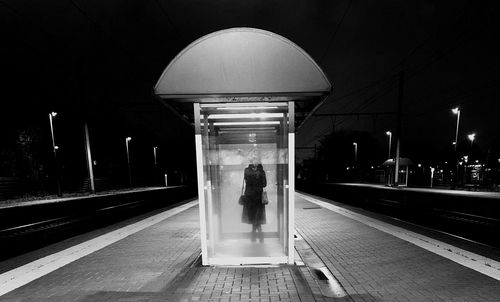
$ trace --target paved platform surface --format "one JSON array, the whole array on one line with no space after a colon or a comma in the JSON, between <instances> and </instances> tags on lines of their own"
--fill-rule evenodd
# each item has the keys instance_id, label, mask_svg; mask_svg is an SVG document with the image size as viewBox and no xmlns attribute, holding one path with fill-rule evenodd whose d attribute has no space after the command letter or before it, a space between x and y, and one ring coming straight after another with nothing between
<instances>
[{"instance_id":1,"label":"paved platform surface","mask_svg":"<svg viewBox=\"0 0 500 302\"><path fill-rule=\"evenodd\" d=\"M500 282L494 279L377 229L312 203L296 195L296 225L299 238L310 246L345 290L346 296L337 298L324 296L321 283L309 267L303 265L266 267L202 267L196 264L200 249L198 207L192 207L176 215L172 216L66 265L0 297L0 301L500 301Z\"/></svg>"}]
</instances>

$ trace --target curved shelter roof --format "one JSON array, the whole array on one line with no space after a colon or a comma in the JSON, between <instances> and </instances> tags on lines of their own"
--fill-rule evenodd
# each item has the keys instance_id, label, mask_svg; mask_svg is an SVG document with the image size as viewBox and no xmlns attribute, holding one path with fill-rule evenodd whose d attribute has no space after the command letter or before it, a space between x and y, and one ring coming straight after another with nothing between
<instances>
[{"instance_id":1,"label":"curved shelter roof","mask_svg":"<svg viewBox=\"0 0 500 302\"><path fill-rule=\"evenodd\" d=\"M267 102L292 100L307 103L298 107L310 112L331 93L332 87L328 79L321 69L305 51L289 40L276 34L262 30L250 28L233 28L212 33L193 42L175 57L163 72L154 89L156 95L165 100L180 102L242 102L263 101Z\"/></svg>"}]
</instances>

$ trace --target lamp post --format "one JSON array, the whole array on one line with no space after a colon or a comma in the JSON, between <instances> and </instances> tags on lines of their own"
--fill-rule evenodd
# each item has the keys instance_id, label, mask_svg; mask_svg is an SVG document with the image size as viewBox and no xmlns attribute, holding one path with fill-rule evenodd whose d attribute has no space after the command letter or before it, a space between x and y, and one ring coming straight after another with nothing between
<instances>
[{"instance_id":1,"label":"lamp post","mask_svg":"<svg viewBox=\"0 0 500 302\"><path fill-rule=\"evenodd\" d=\"M464 161L464 171L463 182L464 186L465 186L467 178L467 170L468 156L465 156L463 157Z\"/></svg>"},{"instance_id":2,"label":"lamp post","mask_svg":"<svg viewBox=\"0 0 500 302\"><path fill-rule=\"evenodd\" d=\"M430 167L431 174L430 179L430 188L434 187L433 186L433 178L435 169L434 167Z\"/></svg>"},{"instance_id":3,"label":"lamp post","mask_svg":"<svg viewBox=\"0 0 500 302\"><path fill-rule=\"evenodd\" d=\"M156 169L157 163L157 148L159 147L155 146L153 147L154 163Z\"/></svg>"},{"instance_id":4,"label":"lamp post","mask_svg":"<svg viewBox=\"0 0 500 302\"><path fill-rule=\"evenodd\" d=\"M57 194L57 196L61 197L62 196L61 185L60 186L59 171L57 157L57 152L58 148L55 144L55 140L53 122L53 118L55 118L57 114L57 112L50 112L49 115L49 120L51 133L52 145L54 161L54 168L55 166L54 172L56 180Z\"/></svg>"},{"instance_id":5,"label":"lamp post","mask_svg":"<svg viewBox=\"0 0 500 302\"><path fill-rule=\"evenodd\" d=\"M460 109L457 107L452 109L452 112L457 115L456 130L455 136L454 147L455 152L457 151L458 137L459 128L460 114Z\"/></svg>"},{"instance_id":6,"label":"lamp post","mask_svg":"<svg viewBox=\"0 0 500 302\"><path fill-rule=\"evenodd\" d=\"M472 161L472 153L473 141L475 140L475 136L476 134L474 133L472 133L467 136L471 143L471 148L470 155ZM467 160L466 161L467 163Z\"/></svg>"},{"instance_id":7,"label":"lamp post","mask_svg":"<svg viewBox=\"0 0 500 302\"><path fill-rule=\"evenodd\" d=\"M386 135L390 136L389 137L388 150L388 159L392 158L391 157L391 146L392 136L392 132L390 131L386 131Z\"/></svg>"},{"instance_id":8,"label":"lamp post","mask_svg":"<svg viewBox=\"0 0 500 302\"><path fill-rule=\"evenodd\" d=\"M357 160L358 144L355 142L353 142L354 150L354 161L355 165L357 164Z\"/></svg>"},{"instance_id":9,"label":"lamp post","mask_svg":"<svg viewBox=\"0 0 500 302\"><path fill-rule=\"evenodd\" d=\"M129 183L129 187L132 187L132 182L131 169L130 164L129 147L129 142L133 139L130 137L126 137L125 141L126 143L126 151L127 159L128 173Z\"/></svg>"},{"instance_id":10,"label":"lamp post","mask_svg":"<svg viewBox=\"0 0 500 302\"><path fill-rule=\"evenodd\" d=\"M458 184L459 162L457 149L458 141L459 124L460 120L460 109L457 107L452 109L453 114L456 114L457 116L456 129L454 145L455 159L456 166L455 185L457 185Z\"/></svg>"},{"instance_id":11,"label":"lamp post","mask_svg":"<svg viewBox=\"0 0 500 302\"><path fill-rule=\"evenodd\" d=\"M156 146L153 147L154 163L154 175L153 179L156 186L157 183L157 169L158 171L157 166L157 151L158 147Z\"/></svg>"}]
</instances>

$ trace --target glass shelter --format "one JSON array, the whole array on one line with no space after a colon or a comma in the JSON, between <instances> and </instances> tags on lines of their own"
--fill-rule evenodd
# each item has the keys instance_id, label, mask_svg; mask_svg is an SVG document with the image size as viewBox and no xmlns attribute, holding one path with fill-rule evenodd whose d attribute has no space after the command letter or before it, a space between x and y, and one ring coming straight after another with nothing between
<instances>
[{"instance_id":1,"label":"glass shelter","mask_svg":"<svg viewBox=\"0 0 500 302\"><path fill-rule=\"evenodd\" d=\"M290 191L293 168L289 164L293 154L293 139L289 139L289 123L294 121L289 111L292 104L286 102L275 103L245 103L195 104L194 109L195 120L200 122L195 125L196 131L202 135L197 139L198 163L198 179L203 185L199 193L206 203L201 218L205 226L206 240L203 245L210 263L223 264L258 263L287 263L294 260L289 258L292 237L290 226L293 220L293 196ZM252 165L256 167L261 165L266 180L263 189L267 194L269 203L259 207L263 212L263 219L248 218L252 206L238 203L241 195L247 196L245 186L249 187L249 180L244 181L246 169L250 170ZM260 220L260 231L254 231L256 220Z\"/></svg>"},{"instance_id":2,"label":"glass shelter","mask_svg":"<svg viewBox=\"0 0 500 302\"><path fill-rule=\"evenodd\" d=\"M203 265L273 264L294 262L294 183L295 149L294 132L330 93L331 85L321 70L305 52L287 39L269 32L247 28L238 28L216 32L201 38L187 47L169 64L155 87L155 92L167 106L194 125L195 134L202 256Z\"/></svg>"}]
</instances>

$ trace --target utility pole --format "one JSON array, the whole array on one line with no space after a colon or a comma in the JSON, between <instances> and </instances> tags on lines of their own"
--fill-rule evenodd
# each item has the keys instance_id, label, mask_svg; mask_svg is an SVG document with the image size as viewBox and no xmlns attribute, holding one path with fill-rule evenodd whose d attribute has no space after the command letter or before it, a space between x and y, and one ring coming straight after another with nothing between
<instances>
[{"instance_id":1,"label":"utility pole","mask_svg":"<svg viewBox=\"0 0 500 302\"><path fill-rule=\"evenodd\" d=\"M84 123L85 137L85 149L87 157L88 172L90 184L91 193L95 195L95 183L93 169L93 165L91 153L90 143L89 136L89 132L87 122Z\"/></svg>"},{"instance_id":2,"label":"utility pole","mask_svg":"<svg viewBox=\"0 0 500 302\"><path fill-rule=\"evenodd\" d=\"M395 167L395 171L394 186L398 188L399 182L399 178L400 156L400 147L402 119L402 104L403 100L404 82L404 71L399 71L399 84L398 95L397 118L396 141L396 152Z\"/></svg>"}]
</instances>

